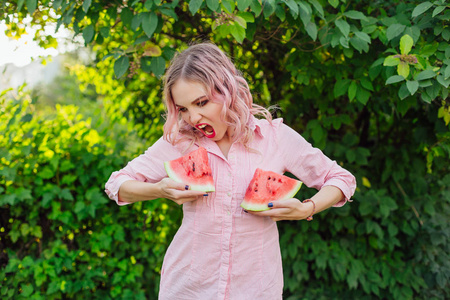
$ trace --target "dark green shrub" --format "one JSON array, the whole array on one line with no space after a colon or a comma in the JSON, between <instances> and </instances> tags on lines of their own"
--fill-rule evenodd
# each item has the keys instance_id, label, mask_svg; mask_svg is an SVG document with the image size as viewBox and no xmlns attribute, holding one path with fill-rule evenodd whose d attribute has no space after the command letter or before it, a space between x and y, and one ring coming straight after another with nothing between
<instances>
[{"instance_id":1,"label":"dark green shrub","mask_svg":"<svg viewBox=\"0 0 450 300\"><path fill-rule=\"evenodd\" d=\"M116 143L117 135L105 131L101 133L94 128L93 122L79 114L76 106L58 106L53 115L40 115L28 95L21 91L17 100L9 100L3 95L1 99L0 131L4 134L0 137L1 162L0 166L1 248L0 258L1 298L6 299L30 298L35 299L53 299L68 298L79 299L129 297L143 299L147 298L154 299L159 283L159 271L169 236L173 234L180 210L161 201L142 203L120 208L108 199L102 189L111 172L124 166L126 158L119 153L125 149L126 140Z\"/></svg>"}]
</instances>

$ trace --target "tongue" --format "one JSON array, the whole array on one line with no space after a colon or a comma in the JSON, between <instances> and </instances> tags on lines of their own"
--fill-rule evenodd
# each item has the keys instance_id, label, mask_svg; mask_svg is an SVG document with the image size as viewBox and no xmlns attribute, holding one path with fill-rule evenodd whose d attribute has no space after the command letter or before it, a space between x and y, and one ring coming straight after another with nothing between
<instances>
[{"instance_id":1,"label":"tongue","mask_svg":"<svg viewBox=\"0 0 450 300\"><path fill-rule=\"evenodd\" d=\"M208 125L203 129L204 131L207 135L211 135L214 131L212 127L209 125Z\"/></svg>"},{"instance_id":2,"label":"tongue","mask_svg":"<svg viewBox=\"0 0 450 300\"><path fill-rule=\"evenodd\" d=\"M215 136L215 132L212 126L208 125L206 126L202 129L201 129L204 135L208 138L213 138Z\"/></svg>"}]
</instances>

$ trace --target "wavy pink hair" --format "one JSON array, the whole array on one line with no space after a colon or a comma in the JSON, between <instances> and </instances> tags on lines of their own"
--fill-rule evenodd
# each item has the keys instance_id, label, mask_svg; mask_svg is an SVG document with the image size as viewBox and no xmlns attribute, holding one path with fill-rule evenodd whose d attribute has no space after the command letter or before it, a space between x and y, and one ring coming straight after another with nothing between
<instances>
[{"instance_id":1,"label":"wavy pink hair","mask_svg":"<svg viewBox=\"0 0 450 300\"><path fill-rule=\"evenodd\" d=\"M249 127L248 123L251 115L261 115L271 122L273 117L266 108L253 103L253 99L247 82L236 68L229 57L215 45L211 43L199 43L191 46L173 58L164 78L164 101L166 108L166 121L164 125L164 138L174 145L179 142L187 140L192 144L201 137L200 133L182 119L175 105L171 91L176 82L181 79L202 84L205 88L209 100L224 104L220 116L233 130L234 134L231 138L233 142L242 142L246 148L252 140L254 132Z\"/></svg>"}]
</instances>

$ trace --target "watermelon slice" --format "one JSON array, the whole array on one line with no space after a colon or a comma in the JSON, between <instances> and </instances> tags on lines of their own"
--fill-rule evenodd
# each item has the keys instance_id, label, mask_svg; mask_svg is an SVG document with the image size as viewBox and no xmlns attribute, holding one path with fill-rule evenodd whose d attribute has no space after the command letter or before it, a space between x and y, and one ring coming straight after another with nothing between
<instances>
[{"instance_id":1,"label":"watermelon slice","mask_svg":"<svg viewBox=\"0 0 450 300\"><path fill-rule=\"evenodd\" d=\"M246 210L259 211L269 210L268 203L273 201L287 199L294 197L302 185L302 182L271 171L265 171L258 168L255 173L246 191L243 201L240 206Z\"/></svg>"},{"instance_id":2,"label":"watermelon slice","mask_svg":"<svg viewBox=\"0 0 450 300\"><path fill-rule=\"evenodd\" d=\"M207 192L215 192L215 187L211 169L209 163L206 149L200 146L198 149L184 156L174 160L164 162L165 169L169 177L173 180L177 182L189 185L191 190Z\"/></svg>"}]
</instances>

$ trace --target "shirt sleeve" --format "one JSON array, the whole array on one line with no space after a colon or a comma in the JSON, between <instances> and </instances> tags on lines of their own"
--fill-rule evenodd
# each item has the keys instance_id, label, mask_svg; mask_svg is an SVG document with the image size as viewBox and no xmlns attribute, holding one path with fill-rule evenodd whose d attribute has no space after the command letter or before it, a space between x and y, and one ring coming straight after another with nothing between
<instances>
[{"instance_id":1,"label":"shirt sleeve","mask_svg":"<svg viewBox=\"0 0 450 300\"><path fill-rule=\"evenodd\" d=\"M145 151L145 153L135 158L131 161L121 170L113 172L105 185L105 191L109 198L114 201L119 205L125 205L130 203L121 201L118 197L120 186L125 182L131 180L137 180L137 181L154 183L158 182L167 176L164 166L164 162L180 157L180 152L177 150L169 143L161 138L158 141Z\"/></svg>"},{"instance_id":2,"label":"shirt sleeve","mask_svg":"<svg viewBox=\"0 0 450 300\"><path fill-rule=\"evenodd\" d=\"M340 189L344 195L344 199L332 206L338 207L343 206L346 202L350 200L354 193L356 188L356 179L351 173L326 156L320 149L314 147L299 134L287 125L280 123L277 132L277 138L283 161L284 161L286 171L293 174L307 186L319 190L325 186L334 186Z\"/></svg>"}]
</instances>

